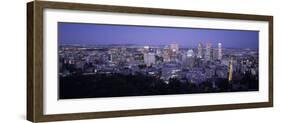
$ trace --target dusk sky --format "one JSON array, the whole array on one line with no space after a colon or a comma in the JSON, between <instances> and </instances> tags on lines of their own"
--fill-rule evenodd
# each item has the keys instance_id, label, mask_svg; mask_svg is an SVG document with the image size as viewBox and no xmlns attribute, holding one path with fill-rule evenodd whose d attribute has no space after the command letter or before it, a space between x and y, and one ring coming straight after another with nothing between
<instances>
[{"instance_id":1,"label":"dusk sky","mask_svg":"<svg viewBox=\"0 0 281 123\"><path fill-rule=\"evenodd\" d=\"M217 43L222 43L222 46L228 48L258 48L259 32L257 31L226 30L202 29L169 27L158 27L138 26L116 25L89 24L77 23L64 23L58 22L58 38L59 44L77 44L88 45L86 44L95 45L122 44L150 45L167 45L173 43L177 43L181 47L197 47L199 42L203 43L204 47L207 42L211 42L213 47L217 47Z\"/></svg>"}]
</instances>

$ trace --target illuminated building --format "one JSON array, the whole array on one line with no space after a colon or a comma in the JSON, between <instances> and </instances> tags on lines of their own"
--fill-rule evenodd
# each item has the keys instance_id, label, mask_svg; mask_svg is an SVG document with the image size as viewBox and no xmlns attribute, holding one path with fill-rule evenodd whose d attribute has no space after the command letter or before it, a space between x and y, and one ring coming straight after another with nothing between
<instances>
[{"instance_id":1,"label":"illuminated building","mask_svg":"<svg viewBox=\"0 0 281 123\"><path fill-rule=\"evenodd\" d=\"M222 43L218 43L218 60L221 60L222 58Z\"/></svg>"},{"instance_id":2,"label":"illuminated building","mask_svg":"<svg viewBox=\"0 0 281 123\"><path fill-rule=\"evenodd\" d=\"M203 58L202 51L202 43L199 43L198 45L198 49L197 58Z\"/></svg>"},{"instance_id":3,"label":"illuminated building","mask_svg":"<svg viewBox=\"0 0 281 123\"><path fill-rule=\"evenodd\" d=\"M172 61L177 61L177 55L179 52L179 48L178 44L170 44L169 51L170 49L169 53L170 59Z\"/></svg>"},{"instance_id":4,"label":"illuminated building","mask_svg":"<svg viewBox=\"0 0 281 123\"><path fill-rule=\"evenodd\" d=\"M193 57L194 55L194 53L192 49L189 49L187 52L187 57Z\"/></svg>"},{"instance_id":5,"label":"illuminated building","mask_svg":"<svg viewBox=\"0 0 281 123\"><path fill-rule=\"evenodd\" d=\"M149 51L149 46L144 46L144 53L148 53Z\"/></svg>"},{"instance_id":6,"label":"illuminated building","mask_svg":"<svg viewBox=\"0 0 281 123\"><path fill-rule=\"evenodd\" d=\"M233 61L232 56L229 62L228 75L228 81L231 82L232 81L233 67Z\"/></svg>"},{"instance_id":7,"label":"illuminated building","mask_svg":"<svg viewBox=\"0 0 281 123\"><path fill-rule=\"evenodd\" d=\"M189 49L186 54L186 55L183 56L183 61L184 59L183 64L184 62L183 67L186 68L192 68L194 66L195 58L194 60L195 56L194 53L192 49Z\"/></svg>"},{"instance_id":8,"label":"illuminated building","mask_svg":"<svg viewBox=\"0 0 281 123\"><path fill-rule=\"evenodd\" d=\"M167 47L165 47L163 51L163 61L166 62L170 62L170 55L169 48Z\"/></svg>"},{"instance_id":9,"label":"illuminated building","mask_svg":"<svg viewBox=\"0 0 281 123\"><path fill-rule=\"evenodd\" d=\"M177 53L179 50L178 44L170 44L170 49L173 53Z\"/></svg>"},{"instance_id":10,"label":"illuminated building","mask_svg":"<svg viewBox=\"0 0 281 123\"><path fill-rule=\"evenodd\" d=\"M144 63L148 66L152 66L150 65L155 64L156 58L155 57L155 53L145 53L144 56Z\"/></svg>"},{"instance_id":11,"label":"illuminated building","mask_svg":"<svg viewBox=\"0 0 281 123\"><path fill-rule=\"evenodd\" d=\"M206 48L205 58L207 61L211 60L211 43L207 43Z\"/></svg>"}]
</instances>

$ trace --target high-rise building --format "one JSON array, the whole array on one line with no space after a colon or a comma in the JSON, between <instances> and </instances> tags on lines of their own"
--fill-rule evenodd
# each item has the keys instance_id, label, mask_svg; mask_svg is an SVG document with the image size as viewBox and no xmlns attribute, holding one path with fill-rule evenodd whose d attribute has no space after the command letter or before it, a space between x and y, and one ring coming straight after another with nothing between
<instances>
[{"instance_id":1,"label":"high-rise building","mask_svg":"<svg viewBox=\"0 0 281 123\"><path fill-rule=\"evenodd\" d=\"M218 60L219 59L218 56L218 49L216 48L212 48L211 51L211 60Z\"/></svg>"},{"instance_id":2,"label":"high-rise building","mask_svg":"<svg viewBox=\"0 0 281 123\"><path fill-rule=\"evenodd\" d=\"M190 48L187 52L187 57L186 61L187 59L186 63L187 61L187 65L190 69L191 68L194 66L195 59L195 56L193 50L191 49Z\"/></svg>"},{"instance_id":3,"label":"high-rise building","mask_svg":"<svg viewBox=\"0 0 281 123\"><path fill-rule=\"evenodd\" d=\"M157 48L156 51L156 55L160 56L162 53L160 48Z\"/></svg>"},{"instance_id":4,"label":"high-rise building","mask_svg":"<svg viewBox=\"0 0 281 123\"><path fill-rule=\"evenodd\" d=\"M205 58L207 61L211 60L211 43L207 43L206 48Z\"/></svg>"},{"instance_id":5,"label":"high-rise building","mask_svg":"<svg viewBox=\"0 0 281 123\"><path fill-rule=\"evenodd\" d=\"M232 81L233 67L233 61L232 56L229 62L228 71L228 81L231 82Z\"/></svg>"},{"instance_id":6,"label":"high-rise building","mask_svg":"<svg viewBox=\"0 0 281 123\"><path fill-rule=\"evenodd\" d=\"M170 44L170 49L173 53L177 53L179 50L178 44Z\"/></svg>"},{"instance_id":7,"label":"high-rise building","mask_svg":"<svg viewBox=\"0 0 281 123\"><path fill-rule=\"evenodd\" d=\"M144 56L144 62L147 66L151 66L151 65L155 64L156 60L155 55L155 53L145 53Z\"/></svg>"},{"instance_id":8,"label":"high-rise building","mask_svg":"<svg viewBox=\"0 0 281 123\"><path fill-rule=\"evenodd\" d=\"M171 59L169 49L168 47L165 47L163 51L163 61L166 62L170 62Z\"/></svg>"},{"instance_id":9,"label":"high-rise building","mask_svg":"<svg viewBox=\"0 0 281 123\"><path fill-rule=\"evenodd\" d=\"M218 43L218 60L221 60L222 58L222 43Z\"/></svg>"},{"instance_id":10,"label":"high-rise building","mask_svg":"<svg viewBox=\"0 0 281 123\"><path fill-rule=\"evenodd\" d=\"M144 51L143 49L144 53L148 53L149 51L149 46L144 46Z\"/></svg>"},{"instance_id":11,"label":"high-rise building","mask_svg":"<svg viewBox=\"0 0 281 123\"><path fill-rule=\"evenodd\" d=\"M192 49L189 49L187 52L187 57L193 57L194 55L194 53Z\"/></svg>"},{"instance_id":12,"label":"high-rise building","mask_svg":"<svg viewBox=\"0 0 281 123\"><path fill-rule=\"evenodd\" d=\"M170 51L169 52L171 62L172 61L177 61L177 56L179 52L179 48L178 44L170 44L170 48L169 46Z\"/></svg>"},{"instance_id":13,"label":"high-rise building","mask_svg":"<svg viewBox=\"0 0 281 123\"><path fill-rule=\"evenodd\" d=\"M202 55L203 52L202 51L203 47L202 49L202 43L199 43L198 45L198 49L197 58L203 58L203 53Z\"/></svg>"}]
</instances>

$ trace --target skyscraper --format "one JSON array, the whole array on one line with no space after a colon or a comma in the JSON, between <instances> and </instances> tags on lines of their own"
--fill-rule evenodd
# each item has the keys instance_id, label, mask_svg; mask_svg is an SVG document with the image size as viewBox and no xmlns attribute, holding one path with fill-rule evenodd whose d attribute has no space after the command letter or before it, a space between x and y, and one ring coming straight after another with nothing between
<instances>
[{"instance_id":1,"label":"skyscraper","mask_svg":"<svg viewBox=\"0 0 281 123\"><path fill-rule=\"evenodd\" d=\"M144 56L144 63L148 66L152 66L150 65L155 64L156 59L155 58L155 53L145 53Z\"/></svg>"},{"instance_id":2,"label":"skyscraper","mask_svg":"<svg viewBox=\"0 0 281 123\"><path fill-rule=\"evenodd\" d=\"M233 61L232 56L229 62L228 75L228 81L231 82L232 81L233 67Z\"/></svg>"},{"instance_id":3,"label":"skyscraper","mask_svg":"<svg viewBox=\"0 0 281 123\"><path fill-rule=\"evenodd\" d=\"M206 48L205 58L208 62L211 58L211 43L207 43Z\"/></svg>"},{"instance_id":4,"label":"skyscraper","mask_svg":"<svg viewBox=\"0 0 281 123\"><path fill-rule=\"evenodd\" d=\"M171 59L169 49L168 47L165 47L163 51L163 61L166 62L170 62L170 57Z\"/></svg>"},{"instance_id":5,"label":"skyscraper","mask_svg":"<svg viewBox=\"0 0 281 123\"><path fill-rule=\"evenodd\" d=\"M211 55L210 59L213 60L217 60L218 58L218 49L214 48L212 48L211 51Z\"/></svg>"},{"instance_id":6,"label":"skyscraper","mask_svg":"<svg viewBox=\"0 0 281 123\"><path fill-rule=\"evenodd\" d=\"M192 49L189 49L187 52L187 57L193 57L194 55L194 53Z\"/></svg>"},{"instance_id":7,"label":"skyscraper","mask_svg":"<svg viewBox=\"0 0 281 123\"><path fill-rule=\"evenodd\" d=\"M221 60L222 58L222 43L218 43L218 60Z\"/></svg>"},{"instance_id":8,"label":"skyscraper","mask_svg":"<svg viewBox=\"0 0 281 123\"><path fill-rule=\"evenodd\" d=\"M148 46L144 46L144 53L148 53L149 52L149 48L151 47Z\"/></svg>"},{"instance_id":9,"label":"skyscraper","mask_svg":"<svg viewBox=\"0 0 281 123\"><path fill-rule=\"evenodd\" d=\"M198 49L197 58L203 58L202 51L202 43L199 43L198 45Z\"/></svg>"},{"instance_id":10,"label":"skyscraper","mask_svg":"<svg viewBox=\"0 0 281 123\"><path fill-rule=\"evenodd\" d=\"M175 53L177 53L179 50L178 44L170 44L170 50Z\"/></svg>"},{"instance_id":11,"label":"skyscraper","mask_svg":"<svg viewBox=\"0 0 281 123\"><path fill-rule=\"evenodd\" d=\"M194 61L195 63L194 58L195 58L194 53L192 49L189 49L187 52L187 56L186 63L189 68L192 68L194 65Z\"/></svg>"},{"instance_id":12,"label":"skyscraper","mask_svg":"<svg viewBox=\"0 0 281 123\"><path fill-rule=\"evenodd\" d=\"M171 59L169 60L173 61L177 61L177 56L179 52L179 48L178 44L170 44L169 50L170 48L170 52L169 55L170 53L170 57Z\"/></svg>"}]
</instances>

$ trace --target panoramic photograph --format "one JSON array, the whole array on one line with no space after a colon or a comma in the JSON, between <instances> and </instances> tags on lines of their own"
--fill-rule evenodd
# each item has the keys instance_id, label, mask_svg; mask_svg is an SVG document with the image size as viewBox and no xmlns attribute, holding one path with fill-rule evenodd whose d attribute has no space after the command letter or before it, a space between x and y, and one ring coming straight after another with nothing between
<instances>
[{"instance_id":1,"label":"panoramic photograph","mask_svg":"<svg viewBox=\"0 0 281 123\"><path fill-rule=\"evenodd\" d=\"M108 24L80 23L58 22L58 85L59 99L103 98L110 97L144 96L212 93L244 92L251 91L259 91L259 31L247 30L214 29L202 28L174 27L145 26L141 25L116 25Z\"/></svg>"}]
</instances>

